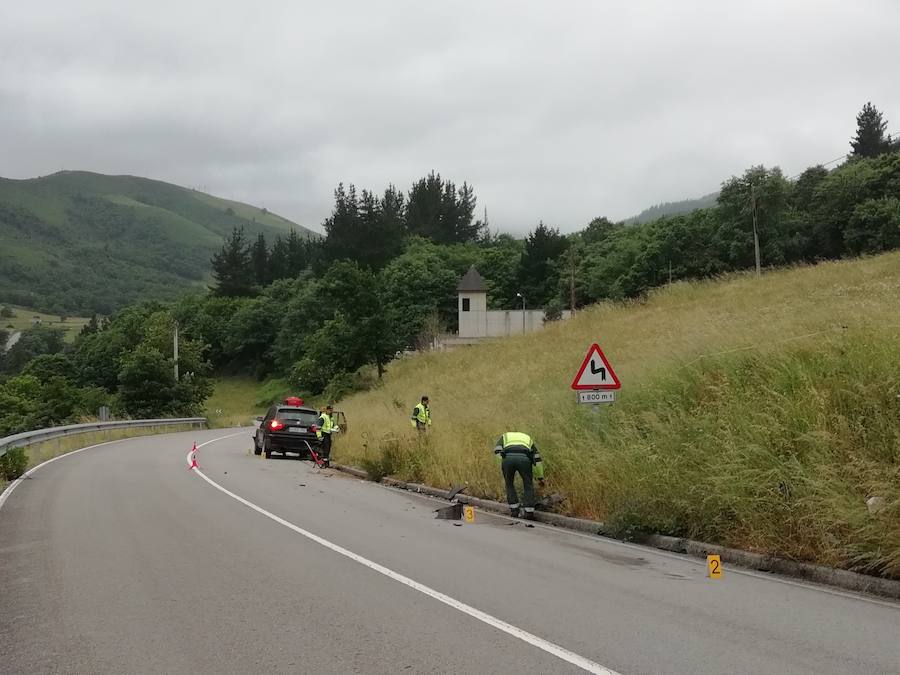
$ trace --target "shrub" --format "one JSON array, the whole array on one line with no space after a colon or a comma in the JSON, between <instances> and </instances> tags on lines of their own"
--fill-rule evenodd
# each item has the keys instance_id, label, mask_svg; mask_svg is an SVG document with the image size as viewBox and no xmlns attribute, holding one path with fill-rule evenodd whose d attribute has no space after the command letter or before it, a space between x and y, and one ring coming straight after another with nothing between
<instances>
[{"instance_id":1,"label":"shrub","mask_svg":"<svg viewBox=\"0 0 900 675\"><path fill-rule=\"evenodd\" d=\"M562 318L563 304L557 299L553 299L545 305L544 312L544 322L546 323L560 320Z\"/></svg>"},{"instance_id":2,"label":"shrub","mask_svg":"<svg viewBox=\"0 0 900 675\"><path fill-rule=\"evenodd\" d=\"M364 457L360 462L363 469L367 472L369 479L377 482L388 476L395 476L403 480L415 482L421 482L425 479L424 460L430 446L427 438L421 437L414 439L389 436L381 440L377 457Z\"/></svg>"},{"instance_id":3,"label":"shrub","mask_svg":"<svg viewBox=\"0 0 900 675\"><path fill-rule=\"evenodd\" d=\"M18 447L10 450L0 457L0 479L10 481L20 477L25 471L29 460L24 448Z\"/></svg>"}]
</instances>

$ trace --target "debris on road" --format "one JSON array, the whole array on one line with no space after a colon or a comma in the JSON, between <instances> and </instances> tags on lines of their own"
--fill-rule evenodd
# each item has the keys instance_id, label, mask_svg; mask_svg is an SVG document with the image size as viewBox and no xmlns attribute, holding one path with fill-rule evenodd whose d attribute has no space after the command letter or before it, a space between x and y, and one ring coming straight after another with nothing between
<instances>
[{"instance_id":1,"label":"debris on road","mask_svg":"<svg viewBox=\"0 0 900 675\"><path fill-rule=\"evenodd\" d=\"M457 502L446 507L442 507L435 510L435 518L439 519L458 520L462 519L463 509L463 505Z\"/></svg>"},{"instance_id":2,"label":"debris on road","mask_svg":"<svg viewBox=\"0 0 900 675\"><path fill-rule=\"evenodd\" d=\"M466 485L456 485L452 487L452 488L449 494L448 498L452 503L458 495L466 490L468 486Z\"/></svg>"}]
</instances>

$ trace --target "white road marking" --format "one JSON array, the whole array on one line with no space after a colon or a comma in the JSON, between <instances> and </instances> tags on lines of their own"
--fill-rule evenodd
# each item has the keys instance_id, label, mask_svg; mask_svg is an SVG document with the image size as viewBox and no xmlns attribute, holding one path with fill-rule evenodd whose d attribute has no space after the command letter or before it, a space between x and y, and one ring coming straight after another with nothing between
<instances>
[{"instance_id":1,"label":"white road marking","mask_svg":"<svg viewBox=\"0 0 900 675\"><path fill-rule=\"evenodd\" d=\"M0 509L15 489L22 481L31 476L34 472L52 462L95 448L115 443L119 443L140 438L147 438L145 436L114 440L92 445L62 454L47 460L26 471L22 476L16 479L9 484L0 496ZM235 436L245 432L244 431L213 439L211 442Z\"/></svg>"},{"instance_id":2,"label":"white road marking","mask_svg":"<svg viewBox=\"0 0 900 675\"><path fill-rule=\"evenodd\" d=\"M193 468L194 473L216 489L251 509L298 534L328 549L457 610L588 672L600 675L618 675L618 673L562 647L475 608L329 541L279 517L272 513L230 491L209 478L198 468ZM222 439L214 439L196 447L199 448ZM190 451L186 457L188 466L192 465Z\"/></svg>"}]
</instances>

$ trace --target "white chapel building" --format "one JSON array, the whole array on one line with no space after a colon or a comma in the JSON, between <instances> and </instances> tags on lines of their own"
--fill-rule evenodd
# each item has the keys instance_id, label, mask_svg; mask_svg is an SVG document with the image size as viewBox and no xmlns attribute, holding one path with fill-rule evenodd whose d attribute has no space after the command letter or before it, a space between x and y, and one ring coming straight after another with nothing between
<instances>
[{"instance_id":1,"label":"white chapel building","mask_svg":"<svg viewBox=\"0 0 900 675\"><path fill-rule=\"evenodd\" d=\"M440 339L441 346L445 348L465 344L472 344L487 338L508 337L538 330L544 326L545 313L543 309L487 310L487 284L473 264L458 284L458 334L445 336ZM571 311L563 311L561 319L571 318Z\"/></svg>"}]
</instances>

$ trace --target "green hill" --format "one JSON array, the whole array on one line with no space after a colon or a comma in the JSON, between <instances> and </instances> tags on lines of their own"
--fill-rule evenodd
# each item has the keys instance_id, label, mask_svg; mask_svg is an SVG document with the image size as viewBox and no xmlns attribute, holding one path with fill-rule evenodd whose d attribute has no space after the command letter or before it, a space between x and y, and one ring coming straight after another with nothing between
<instances>
[{"instance_id":1,"label":"green hill","mask_svg":"<svg viewBox=\"0 0 900 675\"><path fill-rule=\"evenodd\" d=\"M88 172L66 171L26 181L0 178L0 301L29 306L51 313L107 313L119 307L143 299L167 299L208 279L210 256L235 226L245 226L249 238L262 231L270 240L295 228L302 235L315 233L269 211L167 183L133 176L110 176Z\"/></svg>"},{"instance_id":2,"label":"green hill","mask_svg":"<svg viewBox=\"0 0 900 675\"><path fill-rule=\"evenodd\" d=\"M673 202L667 202L655 205L644 210L637 215L630 218L625 221L628 224L641 224L666 216L689 213L697 209L708 208L715 205L719 194L718 191L695 199L690 199Z\"/></svg>"}]
</instances>

